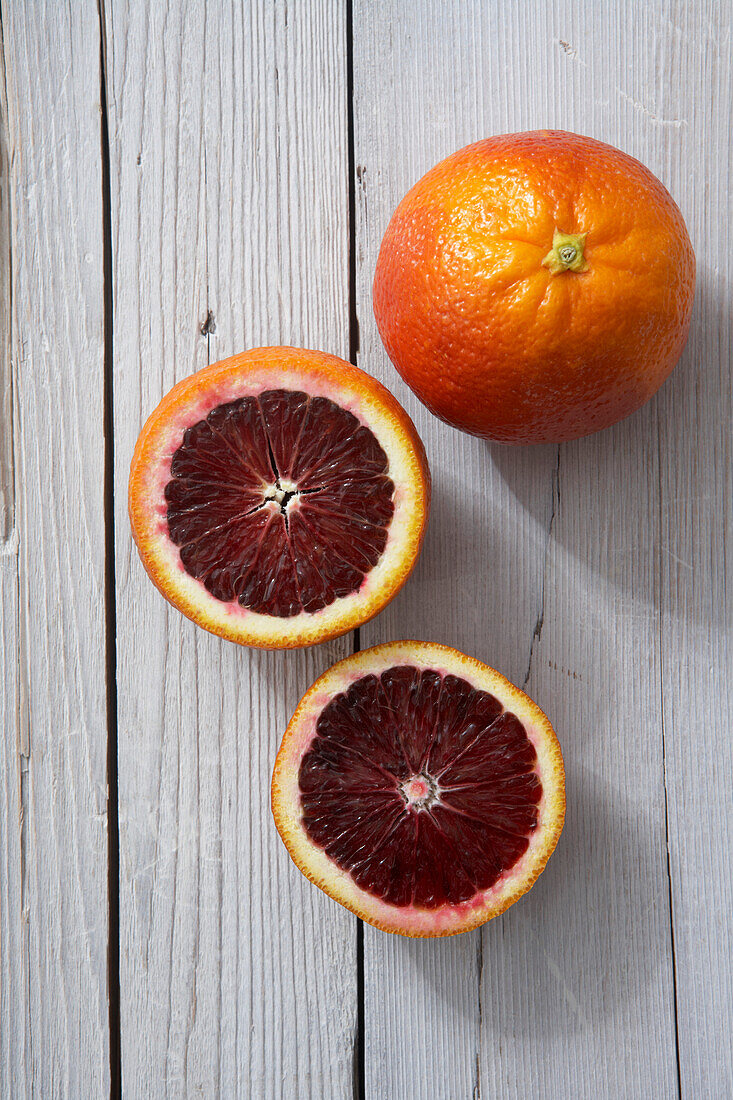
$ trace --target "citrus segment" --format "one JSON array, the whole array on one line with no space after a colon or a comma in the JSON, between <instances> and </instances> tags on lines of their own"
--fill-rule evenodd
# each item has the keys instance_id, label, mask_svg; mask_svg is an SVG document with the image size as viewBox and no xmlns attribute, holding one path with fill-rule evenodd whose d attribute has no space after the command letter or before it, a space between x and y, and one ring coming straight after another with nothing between
<instances>
[{"instance_id":1,"label":"citrus segment","mask_svg":"<svg viewBox=\"0 0 733 1100\"><path fill-rule=\"evenodd\" d=\"M429 475L423 449L410 420L392 396L374 380L344 361L316 352L271 347L250 352L210 367L175 387L150 418L138 442L130 475L130 511L134 534L148 573L169 599L193 619L214 632L245 644L277 647L310 644L345 632L375 614L405 581L420 548L429 502Z\"/></svg>"},{"instance_id":2,"label":"citrus segment","mask_svg":"<svg viewBox=\"0 0 733 1100\"><path fill-rule=\"evenodd\" d=\"M407 935L443 936L465 930L496 916L528 889L543 867L558 838L564 817L564 778L560 750L550 724L539 708L495 671L444 646L403 641L366 650L335 666L306 693L287 730L276 762L272 792L274 818L288 850L300 869L334 898L377 927Z\"/></svg>"}]
</instances>

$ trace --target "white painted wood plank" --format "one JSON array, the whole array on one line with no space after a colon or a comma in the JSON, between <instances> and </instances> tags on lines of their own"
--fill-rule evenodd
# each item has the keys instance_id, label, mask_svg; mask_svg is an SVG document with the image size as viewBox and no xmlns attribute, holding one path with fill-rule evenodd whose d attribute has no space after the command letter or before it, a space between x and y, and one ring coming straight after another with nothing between
<instances>
[{"instance_id":1,"label":"white painted wood plank","mask_svg":"<svg viewBox=\"0 0 733 1100\"><path fill-rule=\"evenodd\" d=\"M2 518L0 532L3 678L0 703L0 1093L4 1096L104 1096L109 1090L107 975L107 830L104 590L103 289L99 28L96 5L84 2L65 9L51 5L14 5L3 8L4 91L0 313L4 319L0 403Z\"/></svg>"},{"instance_id":2,"label":"white painted wood plank","mask_svg":"<svg viewBox=\"0 0 733 1100\"><path fill-rule=\"evenodd\" d=\"M660 545L662 688L676 959L682 1096L687 1100L733 1095L733 920L733 802L730 777L733 772L733 646L730 639L733 620L733 487L731 354L733 350L733 195L730 184L733 173L733 43L730 5L681 5L674 15L675 68L683 75L669 90L666 111L681 120L681 156L669 159L670 187L681 196L698 257L698 290L690 340L682 367L661 394L658 409L662 496Z\"/></svg>"},{"instance_id":3,"label":"white painted wood plank","mask_svg":"<svg viewBox=\"0 0 733 1100\"><path fill-rule=\"evenodd\" d=\"M241 649L208 636L167 607L150 585L132 548L125 508L128 466L137 432L165 390L194 369L246 347L283 341L347 354L348 260L344 10L340 4L315 1L275 8L264 1L251 4L107 4L106 25L113 221L120 814L120 899L123 1093L131 1097L194 1095L320 1098L350 1094L356 1010L356 922L308 884L290 862L273 828L269 805L270 775L278 742L301 693L324 668L351 648L347 639L305 653L265 654ZM205 339L199 330L210 310L216 329Z\"/></svg>"},{"instance_id":4,"label":"white painted wood plank","mask_svg":"<svg viewBox=\"0 0 733 1100\"><path fill-rule=\"evenodd\" d=\"M693 699L701 738L713 698L725 693L723 536L730 524L729 465L729 393L720 376L730 348L729 248L709 260L707 281L719 295L698 307L696 335L673 382L645 410L605 434L556 449L508 450L460 437L427 416L402 386L379 344L371 313L370 287L379 241L396 202L415 179L449 151L491 133L555 125L594 135L637 155L670 186L688 219L700 255L708 202L718 225L731 219L723 198L730 145L729 30L720 5L689 4L684 19L660 4L503 3L479 6L369 4L364 0L354 13L361 361L406 400L427 443L438 489L431 527L417 574L389 611L363 632L365 643L397 636L431 637L452 643L494 664L527 689L555 720L567 760L569 804L566 832L548 870L528 898L478 935L447 943L413 945L366 930L367 1096L418 1096L427 1080L437 1095L656 1096L677 1094L674 991L665 802L668 792L683 1095L725 1095L730 969L723 929L731 891L719 858L725 846L706 841L729 801L726 767L714 771L717 797L709 801L710 776L687 729ZM726 745L726 709L721 705L707 731L709 743ZM696 570L688 577L670 573L666 547ZM694 376L696 353L713 366L705 386ZM721 115L711 125L711 89ZM696 889L701 866L707 870L703 895ZM670 723L678 733L670 756Z\"/></svg>"},{"instance_id":5,"label":"white painted wood plank","mask_svg":"<svg viewBox=\"0 0 733 1100\"><path fill-rule=\"evenodd\" d=\"M10 323L0 329L0 533L0 650L3 656L0 698L0 907L0 1093L8 1096L14 1082L22 1094L27 1093L29 1076L27 1037L30 1021L27 977L29 959L23 907L24 876L22 858L25 840L22 806L27 794L27 752L21 753L19 721L21 688L17 655L19 650L18 611L18 540L15 524L15 489L13 443L13 395ZM11 255L7 100L4 49L0 86L2 109L0 137L0 317L11 316Z\"/></svg>"}]
</instances>

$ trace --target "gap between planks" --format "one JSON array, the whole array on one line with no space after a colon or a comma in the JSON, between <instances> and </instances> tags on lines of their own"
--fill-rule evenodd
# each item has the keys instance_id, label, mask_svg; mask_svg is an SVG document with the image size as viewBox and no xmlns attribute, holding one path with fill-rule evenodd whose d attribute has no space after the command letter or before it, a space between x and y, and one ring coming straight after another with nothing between
<instances>
[{"instance_id":1,"label":"gap between planks","mask_svg":"<svg viewBox=\"0 0 733 1100\"><path fill-rule=\"evenodd\" d=\"M104 386L103 390L104 444L105 604L106 689L107 705L108 863L108 971L110 1094L111 1100L119 1100L121 1093L120 939L119 934L119 826L116 607L114 488L114 400L113 367L114 338L113 325L113 270L110 172L111 168L107 86L106 46L104 0L98 0L100 47L100 142L101 154L104 321Z\"/></svg>"}]
</instances>

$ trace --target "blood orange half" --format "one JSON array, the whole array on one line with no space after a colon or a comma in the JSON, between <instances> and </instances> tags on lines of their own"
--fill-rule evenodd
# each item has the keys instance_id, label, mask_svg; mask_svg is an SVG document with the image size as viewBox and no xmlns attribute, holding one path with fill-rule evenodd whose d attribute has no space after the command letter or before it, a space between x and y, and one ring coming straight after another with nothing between
<instances>
[{"instance_id":1,"label":"blood orange half","mask_svg":"<svg viewBox=\"0 0 733 1100\"><path fill-rule=\"evenodd\" d=\"M379 612L403 584L415 563L423 538L430 498L430 476L422 444L407 413L381 384L351 364L324 353L284 347L259 348L212 365L176 385L149 418L137 442L131 468L128 500L133 533L146 571L165 597L188 617L215 634L246 645L273 649L310 645L347 632Z\"/></svg>"},{"instance_id":2,"label":"blood orange half","mask_svg":"<svg viewBox=\"0 0 733 1100\"><path fill-rule=\"evenodd\" d=\"M550 722L536 704L493 669L446 646L404 640L367 649L336 664L307 691L288 726L276 760L272 784L272 807L277 828L294 862L311 881L364 920L384 930L408 936L443 936L467 931L499 915L531 887L543 869L562 831L565 807L564 770L560 748Z\"/></svg>"}]
</instances>

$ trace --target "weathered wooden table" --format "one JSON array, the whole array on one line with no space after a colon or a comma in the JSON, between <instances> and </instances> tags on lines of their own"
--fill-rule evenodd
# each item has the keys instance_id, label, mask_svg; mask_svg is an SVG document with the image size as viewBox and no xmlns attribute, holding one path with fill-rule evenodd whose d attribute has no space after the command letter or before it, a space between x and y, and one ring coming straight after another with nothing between
<instances>
[{"instance_id":1,"label":"weathered wooden table","mask_svg":"<svg viewBox=\"0 0 733 1100\"><path fill-rule=\"evenodd\" d=\"M2 717L0 756L0 1096L98 1098L187 1096L473 1100L493 1098L721 1098L733 1096L731 1048L731 332L731 8L721 0L416 2L393 0L179 0L3 0L3 140L0 184ZM490 662L527 689L552 716L564 748L568 778L568 822L558 851L531 895L483 930L447 941L407 942L364 927L304 880L290 863L269 818L269 776L279 738L302 690L356 641L350 637L308 652L262 654L217 641L169 609L147 580L132 547L126 512L127 467L141 422L175 380L238 349L281 341L351 356L395 391L411 411L428 448L437 489L429 536L415 577L389 609L361 632L360 645L406 636L442 640ZM683 210L700 260L692 336L677 372L650 405L611 431L557 448L504 449L455 433L432 418L400 383L377 338L369 295L378 243L397 200L430 165L459 146L491 133L548 126L572 129L612 142L643 160L669 187Z\"/></svg>"}]
</instances>

